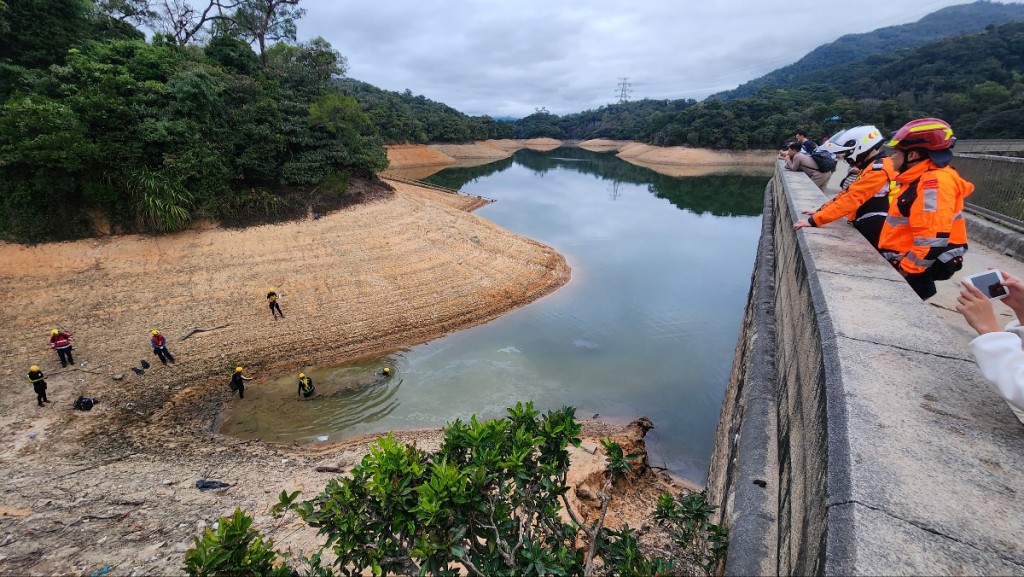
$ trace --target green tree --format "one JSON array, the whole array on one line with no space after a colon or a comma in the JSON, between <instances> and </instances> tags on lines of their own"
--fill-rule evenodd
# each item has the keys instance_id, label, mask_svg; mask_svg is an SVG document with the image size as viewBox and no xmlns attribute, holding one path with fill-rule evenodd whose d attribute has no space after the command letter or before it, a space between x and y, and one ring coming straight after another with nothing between
<instances>
[{"instance_id":1,"label":"green tree","mask_svg":"<svg viewBox=\"0 0 1024 577\"><path fill-rule=\"evenodd\" d=\"M29 68L44 68L55 63L62 63L69 49L78 45L86 38L89 31L88 17L91 4L88 0L18 0L9 4L2 15L3 23L0 28L6 28L6 32L0 34L0 60L6 60L11 63Z\"/></svg>"},{"instance_id":2,"label":"green tree","mask_svg":"<svg viewBox=\"0 0 1024 577\"><path fill-rule=\"evenodd\" d=\"M296 40L296 21L301 18L305 11L298 7L299 0L237 0L235 11L231 17L232 27L244 38L257 43L260 57L264 67L268 66L267 41Z\"/></svg>"}]
</instances>

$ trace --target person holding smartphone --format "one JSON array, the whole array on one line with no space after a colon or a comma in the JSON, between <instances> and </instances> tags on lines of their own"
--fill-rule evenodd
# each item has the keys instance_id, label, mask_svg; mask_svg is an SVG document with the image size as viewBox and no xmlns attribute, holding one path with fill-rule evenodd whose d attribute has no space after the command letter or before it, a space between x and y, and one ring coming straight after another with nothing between
<instances>
[{"instance_id":1,"label":"person holding smartphone","mask_svg":"<svg viewBox=\"0 0 1024 577\"><path fill-rule=\"evenodd\" d=\"M980 334L970 342L970 348L985 378L992 383L1003 398L1016 408L1024 410L1024 325L1024 280L1000 270L1004 280L1000 283L1008 292L1001 301L1012 309L1017 318L1001 329L989 298L980 290L968 282L963 283L956 310L962 314L969 325Z\"/></svg>"}]
</instances>

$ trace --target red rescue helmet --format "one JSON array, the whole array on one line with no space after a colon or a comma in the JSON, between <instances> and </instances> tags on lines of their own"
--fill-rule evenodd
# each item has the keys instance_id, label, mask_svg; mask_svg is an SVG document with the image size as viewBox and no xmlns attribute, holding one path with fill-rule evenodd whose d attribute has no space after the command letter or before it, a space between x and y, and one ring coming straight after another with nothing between
<instances>
[{"instance_id":1,"label":"red rescue helmet","mask_svg":"<svg viewBox=\"0 0 1024 577\"><path fill-rule=\"evenodd\" d=\"M953 157L952 149L956 141L952 129L949 124L939 118L920 118L907 123L894 134L887 145L902 151L919 150L924 151L934 164L939 167L945 167L950 163Z\"/></svg>"},{"instance_id":2,"label":"red rescue helmet","mask_svg":"<svg viewBox=\"0 0 1024 577\"><path fill-rule=\"evenodd\" d=\"M956 140L953 135L953 131L949 124L938 118L922 118L908 122L893 135L888 145L901 150L908 150L921 148L932 151L940 151L952 148Z\"/></svg>"}]
</instances>

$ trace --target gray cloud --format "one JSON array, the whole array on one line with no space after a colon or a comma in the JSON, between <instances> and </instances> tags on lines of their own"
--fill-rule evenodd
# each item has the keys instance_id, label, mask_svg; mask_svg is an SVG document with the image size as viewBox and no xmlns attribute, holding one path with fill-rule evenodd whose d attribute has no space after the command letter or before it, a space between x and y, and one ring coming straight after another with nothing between
<instances>
[{"instance_id":1,"label":"gray cloud","mask_svg":"<svg viewBox=\"0 0 1024 577\"><path fill-rule=\"evenodd\" d=\"M706 0L700 3L660 0L632 3L604 0L570 3L534 0L500 2L493 0L379 0L367 2L341 2L337 0L302 0L307 15L298 23L300 40L322 36L349 59L349 76L392 91L409 90L472 115L525 116L541 106L556 114L578 112L616 102L619 77L628 77L632 85L632 98L699 98L740 84L795 61L814 48L846 34L911 22L929 13L964 0L935 0L906 4L883 0L863 0L850 9L840 3L825 4L834 14L826 18L800 4L746 0Z\"/></svg>"}]
</instances>

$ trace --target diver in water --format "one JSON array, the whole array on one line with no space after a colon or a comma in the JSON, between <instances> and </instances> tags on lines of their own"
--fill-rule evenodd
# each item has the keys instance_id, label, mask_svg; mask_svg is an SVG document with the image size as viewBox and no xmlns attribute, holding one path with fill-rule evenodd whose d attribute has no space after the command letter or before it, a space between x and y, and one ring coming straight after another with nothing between
<instances>
[{"instance_id":1,"label":"diver in water","mask_svg":"<svg viewBox=\"0 0 1024 577\"><path fill-rule=\"evenodd\" d=\"M298 379L299 377L297 394L307 399L313 396L315 389L312 379L303 373L298 373Z\"/></svg>"}]
</instances>

